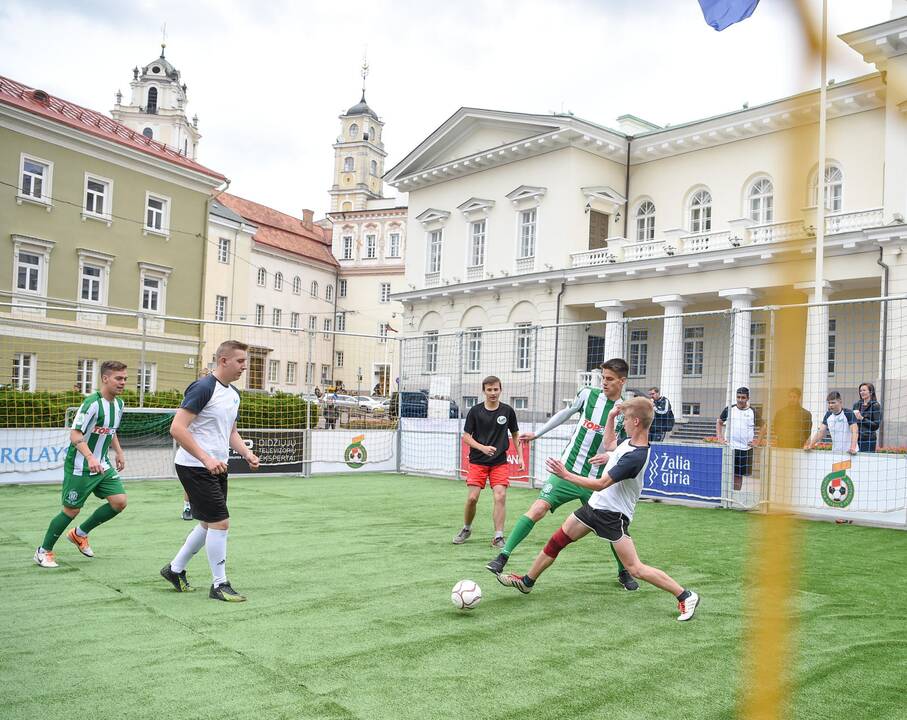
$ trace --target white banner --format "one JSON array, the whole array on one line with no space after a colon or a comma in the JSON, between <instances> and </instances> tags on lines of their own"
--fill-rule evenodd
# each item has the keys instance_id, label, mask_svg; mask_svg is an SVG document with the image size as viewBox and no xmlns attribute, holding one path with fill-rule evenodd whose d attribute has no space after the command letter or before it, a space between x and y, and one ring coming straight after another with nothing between
<instances>
[{"instance_id":1,"label":"white banner","mask_svg":"<svg viewBox=\"0 0 907 720\"><path fill-rule=\"evenodd\" d=\"M0 484L58 481L62 482L62 468L69 445L69 430L64 428L23 429L0 429Z\"/></svg>"}]
</instances>

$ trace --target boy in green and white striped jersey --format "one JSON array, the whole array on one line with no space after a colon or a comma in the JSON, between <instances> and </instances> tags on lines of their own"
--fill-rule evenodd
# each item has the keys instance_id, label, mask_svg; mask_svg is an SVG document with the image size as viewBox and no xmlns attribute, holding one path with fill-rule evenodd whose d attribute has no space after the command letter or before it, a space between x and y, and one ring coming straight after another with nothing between
<instances>
[{"instance_id":1,"label":"boy in green and white striped jersey","mask_svg":"<svg viewBox=\"0 0 907 720\"><path fill-rule=\"evenodd\" d=\"M116 434L122 418L124 403L117 396L123 392L127 379L126 364L116 361L105 361L100 368L100 389L86 397L75 416L70 433L70 445L64 463L64 479L62 489L62 511L51 520L42 544L35 552L34 560L40 567L51 568L58 567L53 551L55 544L91 494L106 500L89 518L67 534L67 538L87 557L95 556L88 541L88 533L100 524L110 520L125 509L127 502L126 493L118 474L125 466L125 457ZM112 445L115 455L115 468L108 461L108 451Z\"/></svg>"}]
</instances>

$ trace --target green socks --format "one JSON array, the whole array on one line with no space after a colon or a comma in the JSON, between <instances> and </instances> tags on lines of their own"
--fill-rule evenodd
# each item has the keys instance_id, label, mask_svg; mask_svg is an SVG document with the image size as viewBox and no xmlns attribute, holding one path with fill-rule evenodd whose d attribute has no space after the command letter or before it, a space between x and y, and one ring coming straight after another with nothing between
<instances>
[{"instance_id":1,"label":"green socks","mask_svg":"<svg viewBox=\"0 0 907 720\"><path fill-rule=\"evenodd\" d=\"M61 512L51 520L41 546L46 550L52 550L56 542L66 529L72 520L69 516Z\"/></svg>"},{"instance_id":2,"label":"green socks","mask_svg":"<svg viewBox=\"0 0 907 720\"><path fill-rule=\"evenodd\" d=\"M519 519L508 537L502 553L509 557L513 550L527 537L534 527L535 521L523 514Z\"/></svg>"},{"instance_id":3,"label":"green socks","mask_svg":"<svg viewBox=\"0 0 907 720\"><path fill-rule=\"evenodd\" d=\"M99 525L112 519L118 514L118 511L114 510L110 504L105 502L97 508L89 518L79 526L86 535Z\"/></svg>"},{"instance_id":4,"label":"green socks","mask_svg":"<svg viewBox=\"0 0 907 720\"><path fill-rule=\"evenodd\" d=\"M609 547L610 547L618 566L618 573L625 572L625 567L621 562L614 548L613 543L608 543Z\"/></svg>"}]
</instances>

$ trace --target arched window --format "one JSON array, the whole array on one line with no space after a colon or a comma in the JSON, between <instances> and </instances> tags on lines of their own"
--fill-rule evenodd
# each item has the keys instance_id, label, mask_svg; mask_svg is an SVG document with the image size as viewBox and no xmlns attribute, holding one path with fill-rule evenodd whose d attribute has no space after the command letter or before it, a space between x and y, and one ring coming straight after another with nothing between
<instances>
[{"instance_id":1,"label":"arched window","mask_svg":"<svg viewBox=\"0 0 907 720\"><path fill-rule=\"evenodd\" d=\"M343 168L344 172L352 172L354 169L354 161L352 157L344 157L344 163Z\"/></svg>"},{"instance_id":2,"label":"arched window","mask_svg":"<svg viewBox=\"0 0 907 720\"><path fill-rule=\"evenodd\" d=\"M690 221L690 233L708 233L711 229L711 221L712 199L708 190L700 190L693 195L690 201L689 215Z\"/></svg>"},{"instance_id":3,"label":"arched window","mask_svg":"<svg viewBox=\"0 0 907 720\"><path fill-rule=\"evenodd\" d=\"M156 114L157 112L158 92L156 88L152 86L148 92L146 112L150 114Z\"/></svg>"},{"instance_id":4,"label":"arched window","mask_svg":"<svg viewBox=\"0 0 907 720\"><path fill-rule=\"evenodd\" d=\"M765 224L773 222L773 185L770 179L766 178L760 178L752 183L747 194L748 210L748 215L751 220L758 224Z\"/></svg>"},{"instance_id":5,"label":"arched window","mask_svg":"<svg viewBox=\"0 0 907 720\"><path fill-rule=\"evenodd\" d=\"M142 133L144 136L150 139L153 139L153 130L149 127L145 127Z\"/></svg>"},{"instance_id":6,"label":"arched window","mask_svg":"<svg viewBox=\"0 0 907 720\"><path fill-rule=\"evenodd\" d=\"M257 282L258 286L265 286L266 282L266 272L265 268L261 267L258 270L257 278Z\"/></svg>"},{"instance_id":7,"label":"arched window","mask_svg":"<svg viewBox=\"0 0 907 720\"><path fill-rule=\"evenodd\" d=\"M328 302L333 301L333 295L334 289L333 285L328 284L325 289L325 298Z\"/></svg>"},{"instance_id":8,"label":"arched window","mask_svg":"<svg viewBox=\"0 0 907 720\"><path fill-rule=\"evenodd\" d=\"M376 176L377 176L378 172L377 167L377 163L374 159L370 163L370 171L371 175Z\"/></svg>"},{"instance_id":9,"label":"arched window","mask_svg":"<svg viewBox=\"0 0 907 720\"><path fill-rule=\"evenodd\" d=\"M283 273L278 271L274 276L274 290L282 291L283 285Z\"/></svg>"},{"instance_id":10,"label":"arched window","mask_svg":"<svg viewBox=\"0 0 907 720\"><path fill-rule=\"evenodd\" d=\"M311 295L313 298L317 298L319 289L318 282L314 280L311 284Z\"/></svg>"},{"instance_id":11,"label":"arched window","mask_svg":"<svg viewBox=\"0 0 907 720\"><path fill-rule=\"evenodd\" d=\"M292 285L292 289L293 293L297 295L301 293L301 279L299 276L295 276Z\"/></svg>"},{"instance_id":12,"label":"arched window","mask_svg":"<svg viewBox=\"0 0 907 720\"><path fill-rule=\"evenodd\" d=\"M834 164L826 164L825 171L825 194L824 192L826 210L833 212L840 211L843 207L843 172L839 166ZM811 183L810 192L812 205L818 205L818 170L814 175Z\"/></svg>"},{"instance_id":13,"label":"arched window","mask_svg":"<svg viewBox=\"0 0 907 720\"><path fill-rule=\"evenodd\" d=\"M636 218L636 238L637 242L644 242L654 240L655 228L655 204L648 200L641 203L637 209Z\"/></svg>"},{"instance_id":14,"label":"arched window","mask_svg":"<svg viewBox=\"0 0 907 720\"><path fill-rule=\"evenodd\" d=\"M354 139L358 137L359 131L358 124L354 123L350 125L349 132L350 139Z\"/></svg>"},{"instance_id":15,"label":"arched window","mask_svg":"<svg viewBox=\"0 0 907 720\"><path fill-rule=\"evenodd\" d=\"M374 126L370 126L369 129L369 136L371 140L376 141L377 139L376 129Z\"/></svg>"}]
</instances>

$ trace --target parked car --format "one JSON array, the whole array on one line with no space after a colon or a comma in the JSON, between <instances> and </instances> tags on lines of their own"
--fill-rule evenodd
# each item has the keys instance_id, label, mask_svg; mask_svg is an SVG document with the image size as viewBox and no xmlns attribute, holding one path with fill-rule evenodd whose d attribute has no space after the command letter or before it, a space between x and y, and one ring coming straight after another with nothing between
<instances>
[{"instance_id":1,"label":"parked car","mask_svg":"<svg viewBox=\"0 0 907 720\"><path fill-rule=\"evenodd\" d=\"M429 395L423 391L405 391L401 393L394 392L389 401L389 412L392 417L419 418L428 418ZM450 400L449 418L455 419L459 417L459 407L454 401ZM401 405L401 394L402 396L402 408Z\"/></svg>"},{"instance_id":2,"label":"parked car","mask_svg":"<svg viewBox=\"0 0 907 720\"><path fill-rule=\"evenodd\" d=\"M355 398L359 409L367 413L383 412L384 407L381 400L379 399L367 396L358 396Z\"/></svg>"}]
</instances>

